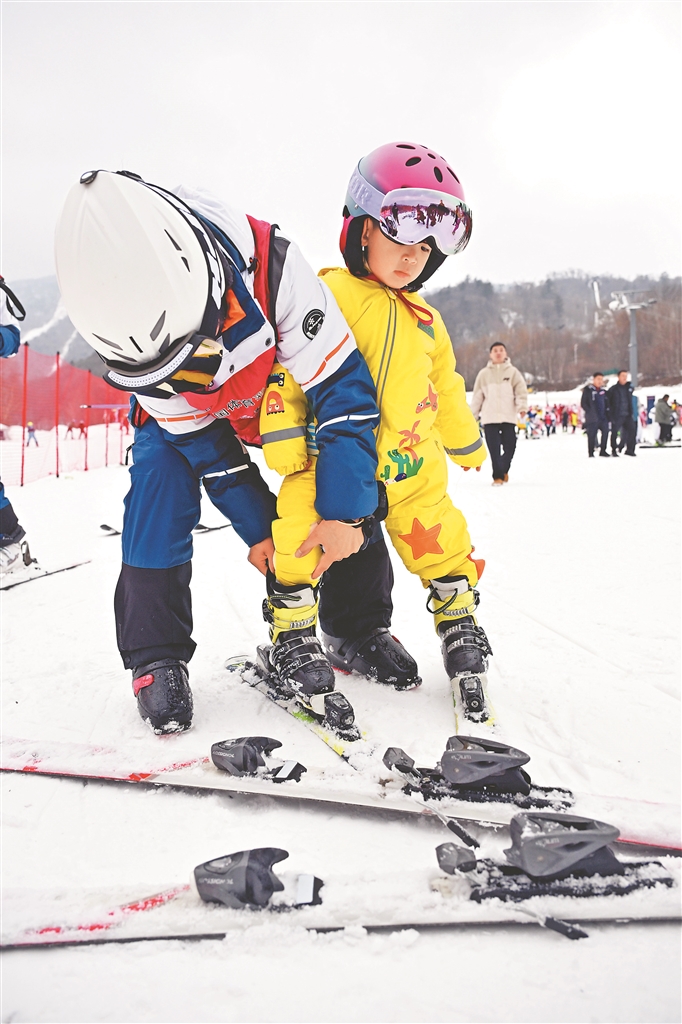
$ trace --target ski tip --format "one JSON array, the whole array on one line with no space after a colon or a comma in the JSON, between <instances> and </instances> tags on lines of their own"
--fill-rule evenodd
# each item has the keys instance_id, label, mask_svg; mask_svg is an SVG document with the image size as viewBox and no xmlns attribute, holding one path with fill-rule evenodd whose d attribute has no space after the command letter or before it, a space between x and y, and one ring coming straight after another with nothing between
<instances>
[{"instance_id":1,"label":"ski tip","mask_svg":"<svg viewBox=\"0 0 682 1024\"><path fill-rule=\"evenodd\" d=\"M247 655L237 655L226 659L224 663L224 668L229 671L234 672L238 672L252 665L252 661Z\"/></svg>"},{"instance_id":2,"label":"ski tip","mask_svg":"<svg viewBox=\"0 0 682 1024\"><path fill-rule=\"evenodd\" d=\"M590 937L588 933L578 926L562 920L551 917L546 917L543 923L544 927L554 931L572 940L576 940Z\"/></svg>"}]
</instances>

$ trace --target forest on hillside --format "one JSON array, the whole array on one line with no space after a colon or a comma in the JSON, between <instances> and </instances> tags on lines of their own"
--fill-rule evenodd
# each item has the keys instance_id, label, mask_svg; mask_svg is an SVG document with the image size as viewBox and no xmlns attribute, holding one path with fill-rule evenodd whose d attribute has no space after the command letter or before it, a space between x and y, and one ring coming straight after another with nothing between
<instances>
[{"instance_id":1,"label":"forest on hillside","mask_svg":"<svg viewBox=\"0 0 682 1024\"><path fill-rule=\"evenodd\" d=\"M530 384L543 389L568 389L584 382L595 370L606 372L629 367L630 324L628 311L617 307L619 294L626 292L630 301L656 301L636 311L639 384L676 383L682 380L682 279L663 275L657 279L641 276L632 281L606 276L595 279L578 272L551 276L541 283L519 283L502 286L468 278L458 285L427 293L425 297L441 312L453 342L459 370L471 390L478 371L486 364L490 347L496 340L505 343L513 362L527 377ZM600 309L597 304L593 281L597 280Z\"/></svg>"},{"instance_id":2,"label":"forest on hillside","mask_svg":"<svg viewBox=\"0 0 682 1024\"><path fill-rule=\"evenodd\" d=\"M453 342L459 368L471 390L477 371L486 364L490 345L497 340L505 342L514 363L535 387L567 389L582 383L597 369L607 371L628 366L629 316L624 309L609 310L612 293L629 292L642 299L655 299L656 303L637 311L640 384L676 383L682 380L682 279L663 275L657 279L642 277L631 280L603 275L598 280L601 310L596 307L593 279L580 272L549 276L544 282L501 285L469 278L454 286L424 293L426 298L441 312ZM13 286L28 311L21 333L36 351L52 355L59 350L66 361L101 375L104 364L76 331L61 306L55 277L18 281Z\"/></svg>"}]
</instances>

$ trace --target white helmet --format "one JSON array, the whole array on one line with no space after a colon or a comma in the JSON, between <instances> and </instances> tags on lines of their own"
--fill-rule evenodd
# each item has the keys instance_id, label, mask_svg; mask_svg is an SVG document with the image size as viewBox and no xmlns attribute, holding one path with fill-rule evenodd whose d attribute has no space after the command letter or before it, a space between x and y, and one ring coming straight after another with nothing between
<instances>
[{"instance_id":1,"label":"white helmet","mask_svg":"<svg viewBox=\"0 0 682 1024\"><path fill-rule=\"evenodd\" d=\"M106 381L121 389L171 397L175 390L167 381L188 364L206 337L216 338L225 284L224 269L211 234L196 215L177 197L127 172L88 171L69 192L56 229L55 254L58 281L66 310L75 327L107 364Z\"/></svg>"}]
</instances>

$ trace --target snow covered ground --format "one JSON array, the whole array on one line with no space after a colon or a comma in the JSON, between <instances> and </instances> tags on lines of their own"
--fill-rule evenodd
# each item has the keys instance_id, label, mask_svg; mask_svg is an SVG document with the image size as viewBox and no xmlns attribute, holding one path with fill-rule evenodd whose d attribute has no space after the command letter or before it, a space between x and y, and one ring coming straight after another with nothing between
<instances>
[{"instance_id":1,"label":"snow covered ground","mask_svg":"<svg viewBox=\"0 0 682 1024\"><path fill-rule=\"evenodd\" d=\"M540 783L565 785L593 798L592 813L639 830L642 838L679 843L679 702L680 450L640 450L636 459L588 459L583 436L559 435L519 443L508 486L492 489L487 465L480 474L451 469L451 493L468 518L477 556L487 558L479 613L495 652L489 683L502 738L530 752L533 777ZM358 927L331 934L309 933L280 918L264 919L222 941L172 942L12 952L5 955L2 1022L158 1021L671 1022L680 1020L680 940L677 925L590 926L590 938L576 943L535 927L423 930L368 934ZM245 549L230 529L196 538L193 587L197 652L191 666L196 709L195 728L181 737L154 738L138 717L129 682L116 653L111 605L120 556L119 540L101 536L100 522L120 526L128 472L118 467L39 481L9 492L39 560L48 567L90 557L91 564L3 594L3 735L123 746L145 764L204 755L215 739L252 733L279 737L286 754L308 764L346 769L314 736L221 668L226 656L251 652L266 635L260 616L263 580L245 561ZM239 796L187 793L3 774L3 884L7 889L117 886L134 899L187 879L194 865L224 853L259 845L287 848L291 870L348 875L382 867L392 872L435 868L434 847L448 838L438 821ZM420 690L399 694L357 678L340 677L339 686L383 745L400 745L421 763L434 764L454 726L449 690L420 585L396 562L394 630L418 659L424 682ZM220 517L207 503L201 521L216 524Z\"/></svg>"}]
</instances>

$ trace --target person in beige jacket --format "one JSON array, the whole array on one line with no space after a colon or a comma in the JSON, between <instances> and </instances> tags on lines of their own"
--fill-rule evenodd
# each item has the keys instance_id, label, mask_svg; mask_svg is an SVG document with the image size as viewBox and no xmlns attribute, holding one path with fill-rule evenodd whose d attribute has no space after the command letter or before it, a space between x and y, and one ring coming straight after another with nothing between
<instances>
[{"instance_id":1,"label":"person in beige jacket","mask_svg":"<svg viewBox=\"0 0 682 1024\"><path fill-rule=\"evenodd\" d=\"M478 373L475 383L471 408L474 415L483 426L492 464L493 485L497 486L507 482L510 465L516 448L516 423L519 416L527 410L527 388L522 373L512 365L505 346L499 341L490 347L490 358L487 366Z\"/></svg>"}]
</instances>

